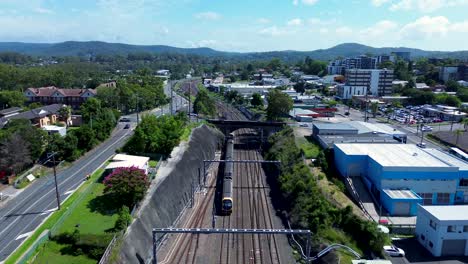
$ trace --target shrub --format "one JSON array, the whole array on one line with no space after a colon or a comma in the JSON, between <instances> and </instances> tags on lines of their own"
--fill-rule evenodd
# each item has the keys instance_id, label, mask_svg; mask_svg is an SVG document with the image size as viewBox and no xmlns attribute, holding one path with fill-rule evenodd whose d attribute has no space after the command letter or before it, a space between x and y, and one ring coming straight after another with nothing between
<instances>
[{"instance_id":1,"label":"shrub","mask_svg":"<svg viewBox=\"0 0 468 264\"><path fill-rule=\"evenodd\" d=\"M115 228L114 226L115 231L119 231L124 230L129 226L132 220L132 218L128 207L126 206L124 206L120 209L119 213L118 218L115 224Z\"/></svg>"}]
</instances>

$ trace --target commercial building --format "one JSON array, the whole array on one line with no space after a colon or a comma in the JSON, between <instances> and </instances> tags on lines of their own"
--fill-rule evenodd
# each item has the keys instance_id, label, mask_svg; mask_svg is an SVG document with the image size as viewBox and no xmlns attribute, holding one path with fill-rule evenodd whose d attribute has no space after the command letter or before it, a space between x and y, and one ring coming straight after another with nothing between
<instances>
[{"instance_id":1,"label":"commercial building","mask_svg":"<svg viewBox=\"0 0 468 264\"><path fill-rule=\"evenodd\" d=\"M419 242L424 247L436 257L447 256L468 256L468 205L462 205L460 206L418 206L416 229L416 235Z\"/></svg>"},{"instance_id":2,"label":"commercial building","mask_svg":"<svg viewBox=\"0 0 468 264\"><path fill-rule=\"evenodd\" d=\"M433 149L423 149L411 144L334 144L334 156L337 169L343 177L361 177L370 192L391 215L416 215L417 204L430 205L452 205L456 203L468 203L468 163L444 152Z\"/></svg>"},{"instance_id":3,"label":"commercial building","mask_svg":"<svg viewBox=\"0 0 468 264\"><path fill-rule=\"evenodd\" d=\"M440 118L441 120L458 122L459 121L464 118L467 114L463 112L461 112L459 108L455 107L448 106L442 105L438 105L434 106L427 106L423 108L423 114L428 117L433 117Z\"/></svg>"},{"instance_id":4,"label":"commercial building","mask_svg":"<svg viewBox=\"0 0 468 264\"><path fill-rule=\"evenodd\" d=\"M360 144L364 143L381 144L397 144L406 142L407 135L404 133L394 129L385 124L374 124L358 121L349 121L351 122L335 123L314 123L312 130L313 137L316 139L323 148L330 148L339 143L347 143Z\"/></svg>"},{"instance_id":5,"label":"commercial building","mask_svg":"<svg viewBox=\"0 0 468 264\"><path fill-rule=\"evenodd\" d=\"M65 104L70 106L76 109L80 107L88 98L95 97L98 92L94 89L64 89L51 86L52 87L34 88L29 88L25 90L24 94L27 99L27 103L40 103L44 105L57 104Z\"/></svg>"},{"instance_id":6,"label":"commercial building","mask_svg":"<svg viewBox=\"0 0 468 264\"><path fill-rule=\"evenodd\" d=\"M370 95L377 96L387 96L392 94L393 88L393 84L394 74L393 70L383 69L379 70L351 69L346 71L345 75L346 81L345 85L338 86L338 91L337 96L341 99L350 99L354 96L365 95L366 93Z\"/></svg>"},{"instance_id":7,"label":"commercial building","mask_svg":"<svg viewBox=\"0 0 468 264\"><path fill-rule=\"evenodd\" d=\"M116 154L112 159L110 163L105 167L106 174L113 173L111 172L118 168L122 168L135 167L142 170L147 174L148 172L148 168L149 158L147 157L130 155L122 154Z\"/></svg>"},{"instance_id":8,"label":"commercial building","mask_svg":"<svg viewBox=\"0 0 468 264\"><path fill-rule=\"evenodd\" d=\"M468 65L466 64L461 64L457 66L444 66L440 67L439 74L439 79L444 81L445 82L452 80L457 81L461 80L468 81Z\"/></svg>"}]
</instances>

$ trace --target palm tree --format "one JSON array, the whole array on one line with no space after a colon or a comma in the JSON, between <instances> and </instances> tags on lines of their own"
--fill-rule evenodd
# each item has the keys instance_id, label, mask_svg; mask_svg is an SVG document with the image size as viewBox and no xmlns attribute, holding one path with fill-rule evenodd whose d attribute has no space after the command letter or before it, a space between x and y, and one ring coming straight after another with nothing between
<instances>
[{"instance_id":1,"label":"palm tree","mask_svg":"<svg viewBox=\"0 0 468 264\"><path fill-rule=\"evenodd\" d=\"M455 132L456 136L456 141L455 145L458 145L459 137L461 134L462 136L464 132L465 131L461 129L457 129Z\"/></svg>"},{"instance_id":2,"label":"palm tree","mask_svg":"<svg viewBox=\"0 0 468 264\"><path fill-rule=\"evenodd\" d=\"M375 118L378 110L378 103L376 102L372 102L370 108L371 106L371 111L373 115L373 118Z\"/></svg>"},{"instance_id":3,"label":"palm tree","mask_svg":"<svg viewBox=\"0 0 468 264\"><path fill-rule=\"evenodd\" d=\"M464 118L461 120L461 124L463 124L465 132L467 130L468 122L468 118Z\"/></svg>"},{"instance_id":4,"label":"palm tree","mask_svg":"<svg viewBox=\"0 0 468 264\"><path fill-rule=\"evenodd\" d=\"M392 108L387 108L385 112L385 113L387 116L387 123L389 123L390 117L390 116L394 111L394 109Z\"/></svg>"}]
</instances>

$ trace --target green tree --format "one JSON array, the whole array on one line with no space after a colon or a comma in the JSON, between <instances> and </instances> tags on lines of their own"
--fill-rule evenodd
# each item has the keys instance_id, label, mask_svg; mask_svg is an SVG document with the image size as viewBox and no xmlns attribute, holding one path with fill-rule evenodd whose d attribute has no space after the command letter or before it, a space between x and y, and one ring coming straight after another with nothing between
<instances>
[{"instance_id":1,"label":"green tree","mask_svg":"<svg viewBox=\"0 0 468 264\"><path fill-rule=\"evenodd\" d=\"M22 136L17 132L4 139L0 144L0 168L8 173L16 174L20 172L27 166L32 163L29 143L21 137Z\"/></svg>"},{"instance_id":2,"label":"green tree","mask_svg":"<svg viewBox=\"0 0 468 264\"><path fill-rule=\"evenodd\" d=\"M81 113L83 121L83 123L90 124L91 126L93 118L95 120L98 114L101 110L101 102L99 99L95 98L88 98L85 103L81 105Z\"/></svg>"},{"instance_id":3,"label":"green tree","mask_svg":"<svg viewBox=\"0 0 468 264\"><path fill-rule=\"evenodd\" d=\"M370 106L373 117L375 118L378 111L378 103L376 102L372 102Z\"/></svg>"},{"instance_id":4,"label":"green tree","mask_svg":"<svg viewBox=\"0 0 468 264\"><path fill-rule=\"evenodd\" d=\"M66 106L60 109L58 114L59 120L63 122L68 126L68 120L70 119L71 115L71 107L67 106Z\"/></svg>"},{"instance_id":5,"label":"green tree","mask_svg":"<svg viewBox=\"0 0 468 264\"><path fill-rule=\"evenodd\" d=\"M195 113L210 116L214 116L216 113L216 107L214 99L211 98L206 90L203 89L198 91L196 98L194 102L193 109Z\"/></svg>"},{"instance_id":6,"label":"green tree","mask_svg":"<svg viewBox=\"0 0 468 264\"><path fill-rule=\"evenodd\" d=\"M17 107L22 107L24 104L26 99L24 95L20 92L16 91L0 91L0 107L4 108Z\"/></svg>"},{"instance_id":7,"label":"green tree","mask_svg":"<svg viewBox=\"0 0 468 264\"><path fill-rule=\"evenodd\" d=\"M260 94L259 93L255 93L252 95L251 104L252 106L257 107L263 107L264 103L263 105L263 100Z\"/></svg>"},{"instance_id":8,"label":"green tree","mask_svg":"<svg viewBox=\"0 0 468 264\"><path fill-rule=\"evenodd\" d=\"M75 134L78 140L78 144L77 145L79 149L86 151L91 150L94 146L98 144L98 140L96 138L96 133L89 125L85 124L78 129L74 131Z\"/></svg>"},{"instance_id":9,"label":"green tree","mask_svg":"<svg viewBox=\"0 0 468 264\"><path fill-rule=\"evenodd\" d=\"M297 82L294 86L295 91L298 93L299 93L303 94L305 91L305 83L303 82Z\"/></svg>"},{"instance_id":10,"label":"green tree","mask_svg":"<svg viewBox=\"0 0 468 264\"><path fill-rule=\"evenodd\" d=\"M144 171L135 167L130 167L128 168L118 168L113 171L110 175L106 176L103 182L105 186L104 193L106 194L110 194L116 203L130 207L133 207L137 202L143 198L149 185L148 178Z\"/></svg>"},{"instance_id":11,"label":"green tree","mask_svg":"<svg viewBox=\"0 0 468 264\"><path fill-rule=\"evenodd\" d=\"M291 98L286 94L277 89L272 89L267 96L268 105L266 111L268 120L278 120L280 117L285 116L289 114L289 111L291 111L293 107L293 102Z\"/></svg>"}]
</instances>

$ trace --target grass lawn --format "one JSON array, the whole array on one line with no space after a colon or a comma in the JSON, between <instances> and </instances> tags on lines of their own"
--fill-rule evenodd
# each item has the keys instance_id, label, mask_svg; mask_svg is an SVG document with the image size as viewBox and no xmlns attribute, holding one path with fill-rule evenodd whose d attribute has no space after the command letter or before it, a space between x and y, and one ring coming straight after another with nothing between
<instances>
[{"instance_id":1,"label":"grass lawn","mask_svg":"<svg viewBox=\"0 0 468 264\"><path fill-rule=\"evenodd\" d=\"M318 155L320 151L320 146L315 142L308 138L301 136L303 137L296 137L296 145L303 150L306 159L312 159L317 158Z\"/></svg>"},{"instance_id":2,"label":"grass lawn","mask_svg":"<svg viewBox=\"0 0 468 264\"><path fill-rule=\"evenodd\" d=\"M17 260L32 246L34 242L40 235L44 230L51 229L64 214L67 211L63 209L54 213L30 236L5 262L5 264L10 264L16 263ZM62 208L66 208L70 206L74 202L75 202L78 198L94 180L98 179L103 172L103 169L99 169L92 175L91 180L87 182L83 185L68 199L62 204Z\"/></svg>"},{"instance_id":3,"label":"grass lawn","mask_svg":"<svg viewBox=\"0 0 468 264\"><path fill-rule=\"evenodd\" d=\"M67 245L62 245L57 243L53 241L49 241L40 247L40 253L36 257L33 263L40 264L46 264L50 263L59 264L67 264L71 263L78 264L95 264L96 260L91 259L84 255L75 256L69 255L62 255L61 251L66 249Z\"/></svg>"},{"instance_id":4,"label":"grass lawn","mask_svg":"<svg viewBox=\"0 0 468 264\"><path fill-rule=\"evenodd\" d=\"M65 232L72 232L76 229L80 230L80 234L104 234L108 232L112 232L117 216L118 208L112 205L112 200L107 197L103 194L104 188L104 184L96 182L102 174L102 169L92 177L92 183L88 190L88 194L81 200L77 201L78 203L70 215L66 216L64 220L53 235L59 234ZM69 245L63 244L59 244L53 241L48 241L38 249L38 253L34 263L50 263L52 258L54 263L96 263L96 261L84 255L75 256L65 253ZM61 210L65 211L70 207L70 203Z\"/></svg>"},{"instance_id":5,"label":"grass lawn","mask_svg":"<svg viewBox=\"0 0 468 264\"><path fill-rule=\"evenodd\" d=\"M65 220L62 225L58 230L58 233L67 232L72 232L77 228L81 234L102 234L112 229L117 218L117 208L113 208L107 209L106 206L105 196L103 196L104 185L100 183L95 183L90 187L92 189L88 196L80 202L80 203L74 210Z\"/></svg>"}]
</instances>

